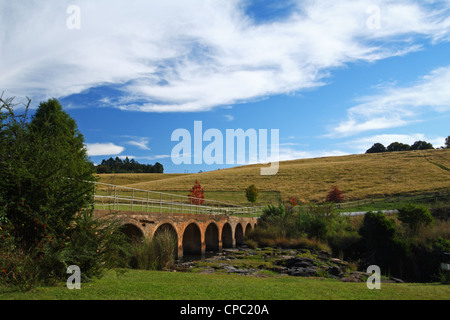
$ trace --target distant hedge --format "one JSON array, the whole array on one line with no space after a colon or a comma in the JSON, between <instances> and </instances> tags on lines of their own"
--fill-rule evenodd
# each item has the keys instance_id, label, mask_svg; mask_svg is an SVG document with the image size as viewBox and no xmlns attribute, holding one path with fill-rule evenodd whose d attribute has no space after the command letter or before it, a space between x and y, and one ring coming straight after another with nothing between
<instances>
[{"instance_id":1,"label":"distant hedge","mask_svg":"<svg viewBox=\"0 0 450 320\"><path fill-rule=\"evenodd\" d=\"M394 142L392 143L387 147L380 143L376 143L370 148L366 151L367 154L372 153L394 152L399 151L425 150L435 149L434 148L432 144L425 141L416 141L413 145L403 144L404 143Z\"/></svg>"},{"instance_id":2,"label":"distant hedge","mask_svg":"<svg viewBox=\"0 0 450 320\"><path fill-rule=\"evenodd\" d=\"M157 161L154 165L150 164L141 164L134 160L127 157L123 160L118 157L114 158L116 159L110 158L107 160L103 160L100 165L96 166L96 172L99 173L164 173L164 166Z\"/></svg>"}]
</instances>

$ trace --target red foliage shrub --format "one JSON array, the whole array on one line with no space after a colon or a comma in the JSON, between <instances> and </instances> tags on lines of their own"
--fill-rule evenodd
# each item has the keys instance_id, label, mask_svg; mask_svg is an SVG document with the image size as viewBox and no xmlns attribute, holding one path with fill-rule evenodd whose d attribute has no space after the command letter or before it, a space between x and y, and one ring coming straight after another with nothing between
<instances>
[{"instance_id":1,"label":"red foliage shrub","mask_svg":"<svg viewBox=\"0 0 450 320\"><path fill-rule=\"evenodd\" d=\"M327 202L331 202L338 203L343 202L344 199L343 194L338 188L337 186L333 186L332 190L328 192L326 199Z\"/></svg>"},{"instance_id":2,"label":"red foliage shrub","mask_svg":"<svg viewBox=\"0 0 450 320\"><path fill-rule=\"evenodd\" d=\"M196 180L193 187L190 191L189 198L190 203L196 205L202 205L204 201L204 191L203 189L197 180Z\"/></svg>"}]
</instances>

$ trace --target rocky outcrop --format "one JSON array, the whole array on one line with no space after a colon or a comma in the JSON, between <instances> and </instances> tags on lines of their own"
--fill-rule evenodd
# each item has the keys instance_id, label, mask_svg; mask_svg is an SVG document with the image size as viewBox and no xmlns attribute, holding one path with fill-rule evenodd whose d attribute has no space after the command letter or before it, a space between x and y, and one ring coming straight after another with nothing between
<instances>
[{"instance_id":1,"label":"rocky outcrop","mask_svg":"<svg viewBox=\"0 0 450 320\"><path fill-rule=\"evenodd\" d=\"M312 252L305 249L287 249L275 248L253 249L244 247L236 249L225 249L220 253L202 260L180 261L176 266L185 270L195 270L196 272L207 273L219 272L246 275L263 275L267 276L269 271L273 275L281 275L297 277L317 277L338 279L344 282L365 282L370 275L364 272L356 271L349 263L339 259L331 257L326 251ZM402 282L398 278L396 282Z\"/></svg>"}]
</instances>

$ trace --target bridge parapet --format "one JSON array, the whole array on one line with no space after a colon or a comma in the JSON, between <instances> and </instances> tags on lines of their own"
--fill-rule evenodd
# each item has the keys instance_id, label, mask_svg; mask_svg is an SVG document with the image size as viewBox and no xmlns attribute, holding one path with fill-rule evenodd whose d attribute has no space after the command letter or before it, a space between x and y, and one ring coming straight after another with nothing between
<instances>
[{"instance_id":1,"label":"bridge parapet","mask_svg":"<svg viewBox=\"0 0 450 320\"><path fill-rule=\"evenodd\" d=\"M263 207L255 206L243 206L215 200L204 199L162 192L158 192L115 185L96 182L94 184L94 208L97 209L117 211L132 211L160 213L203 214L209 215L213 214L228 215L241 215L257 217L261 215Z\"/></svg>"}]
</instances>

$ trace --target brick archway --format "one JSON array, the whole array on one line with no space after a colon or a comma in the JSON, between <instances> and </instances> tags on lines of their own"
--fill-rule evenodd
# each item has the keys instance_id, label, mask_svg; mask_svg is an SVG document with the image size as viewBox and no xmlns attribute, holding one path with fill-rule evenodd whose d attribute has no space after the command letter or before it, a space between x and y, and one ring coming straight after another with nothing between
<instances>
[{"instance_id":1,"label":"brick archway","mask_svg":"<svg viewBox=\"0 0 450 320\"><path fill-rule=\"evenodd\" d=\"M202 235L200 227L195 222L191 222L184 230L182 239L183 253L185 255L202 255Z\"/></svg>"},{"instance_id":2,"label":"brick archway","mask_svg":"<svg viewBox=\"0 0 450 320\"><path fill-rule=\"evenodd\" d=\"M240 245L244 243L244 231L242 225L239 223L238 223L235 228L235 244L236 246Z\"/></svg>"},{"instance_id":3,"label":"brick archway","mask_svg":"<svg viewBox=\"0 0 450 320\"><path fill-rule=\"evenodd\" d=\"M229 223L225 223L223 226L222 231L222 247L225 248L231 248L234 246L233 235L233 230L230 224Z\"/></svg>"},{"instance_id":4,"label":"brick archway","mask_svg":"<svg viewBox=\"0 0 450 320\"><path fill-rule=\"evenodd\" d=\"M144 233L142 229L141 229L139 225L133 222L126 222L120 227L120 231L125 234L130 242L133 242L138 241L144 239Z\"/></svg>"},{"instance_id":5,"label":"brick archway","mask_svg":"<svg viewBox=\"0 0 450 320\"><path fill-rule=\"evenodd\" d=\"M219 229L215 222L211 222L207 227L205 231L205 250L208 251L218 251L220 246L219 245Z\"/></svg>"},{"instance_id":6,"label":"brick archway","mask_svg":"<svg viewBox=\"0 0 450 320\"><path fill-rule=\"evenodd\" d=\"M174 244L174 251L173 253L176 258L178 258L178 248L179 246L178 233L175 227L169 222L164 222L166 223L162 223L158 226L156 228L152 236L152 240L156 239L158 237L173 237ZM167 241L167 239L166 239L162 241Z\"/></svg>"}]
</instances>

